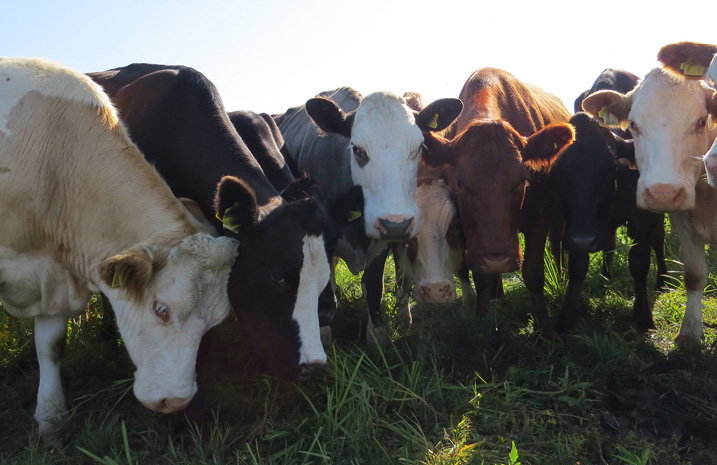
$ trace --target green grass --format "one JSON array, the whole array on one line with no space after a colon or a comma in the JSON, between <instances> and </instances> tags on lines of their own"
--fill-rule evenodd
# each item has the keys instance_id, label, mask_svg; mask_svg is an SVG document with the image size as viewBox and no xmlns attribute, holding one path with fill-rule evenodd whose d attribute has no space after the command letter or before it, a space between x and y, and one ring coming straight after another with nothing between
<instances>
[{"instance_id":1,"label":"green grass","mask_svg":"<svg viewBox=\"0 0 717 465\"><path fill-rule=\"evenodd\" d=\"M530 300L518 274L504 276L505 297L493 303L484 321L464 312L459 302L441 307L413 303L414 325L407 331L395 324L395 278L391 264L386 274L386 294L383 303L392 343L386 347L366 347L364 329L367 311L358 279L341 266L338 270L340 313L334 325L334 344L328 349L329 361L326 371L308 383L293 384L249 371L240 342L232 339L237 321L231 317L224 323L216 365L211 374L207 396L216 413L207 428L195 432L195 445L185 449L173 440L174 417L147 411L132 396L132 366L120 341L102 339L102 300L95 299L87 316L70 321L63 363L63 381L71 410L54 439L39 439L32 422L38 378L31 344L32 323L11 318L0 309L0 463L5 464L314 464L525 464L717 464L717 404L713 382L717 376L715 275L710 275L711 288L704 301L706 338L700 351L678 352L673 345L685 304L684 286L679 283L671 293L660 294L654 290L654 269L649 279L658 329L645 335L631 327L632 285L627 263L628 239L621 233L614 263L615 278L609 282L600 276L601 256L592 257L582 299L583 311L578 329L561 341L546 340L533 333L529 316ZM563 276L554 272L545 287L551 314L555 317L562 303ZM675 261L676 241L670 236L667 253ZM670 269L680 270L679 262L670 262Z\"/></svg>"}]
</instances>

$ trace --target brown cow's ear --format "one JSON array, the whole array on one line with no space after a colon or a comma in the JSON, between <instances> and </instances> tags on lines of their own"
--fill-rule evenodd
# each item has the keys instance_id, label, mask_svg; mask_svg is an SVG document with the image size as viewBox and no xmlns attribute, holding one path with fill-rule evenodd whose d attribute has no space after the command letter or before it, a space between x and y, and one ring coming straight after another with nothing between
<instances>
[{"instance_id":1,"label":"brown cow's ear","mask_svg":"<svg viewBox=\"0 0 717 465\"><path fill-rule=\"evenodd\" d=\"M453 164L450 147L449 146L449 141L439 135L428 132L424 134L424 144L421 157L424 163L431 168L437 168L447 164Z\"/></svg>"},{"instance_id":2,"label":"brown cow's ear","mask_svg":"<svg viewBox=\"0 0 717 465\"><path fill-rule=\"evenodd\" d=\"M153 258L145 249L139 248L132 248L111 257L100 263L98 267L98 271L101 279L109 286L113 288L121 288L125 290L132 300L140 301L151 278L154 269L153 262Z\"/></svg>"},{"instance_id":3,"label":"brown cow's ear","mask_svg":"<svg viewBox=\"0 0 717 465\"><path fill-rule=\"evenodd\" d=\"M522 152L522 159L526 166L532 170L537 171L548 171L563 149L572 143L575 138L575 130L573 126L567 123L553 123L529 137Z\"/></svg>"},{"instance_id":4,"label":"brown cow's ear","mask_svg":"<svg viewBox=\"0 0 717 465\"><path fill-rule=\"evenodd\" d=\"M306 106L306 111L318 127L325 132L339 134L344 136L350 138L356 110L346 113L333 101L324 97L316 97L307 101Z\"/></svg>"},{"instance_id":5,"label":"brown cow's ear","mask_svg":"<svg viewBox=\"0 0 717 465\"><path fill-rule=\"evenodd\" d=\"M717 51L717 46L709 44L705 44L689 42L682 42L667 45L661 48L657 56L658 60L664 65L666 69L687 79L698 80L703 79L707 69L713 57Z\"/></svg>"},{"instance_id":6,"label":"brown cow's ear","mask_svg":"<svg viewBox=\"0 0 717 465\"><path fill-rule=\"evenodd\" d=\"M441 131L449 126L460 114L463 108L463 103L458 99L450 98L436 100L420 111L416 117L416 123L423 132L430 132Z\"/></svg>"},{"instance_id":7,"label":"brown cow's ear","mask_svg":"<svg viewBox=\"0 0 717 465\"><path fill-rule=\"evenodd\" d=\"M591 115L603 124L609 127L619 127L624 130L627 128L627 119L631 109L632 103L631 94L621 94L617 92L609 90L595 92L584 99L582 104L583 110Z\"/></svg>"}]
</instances>

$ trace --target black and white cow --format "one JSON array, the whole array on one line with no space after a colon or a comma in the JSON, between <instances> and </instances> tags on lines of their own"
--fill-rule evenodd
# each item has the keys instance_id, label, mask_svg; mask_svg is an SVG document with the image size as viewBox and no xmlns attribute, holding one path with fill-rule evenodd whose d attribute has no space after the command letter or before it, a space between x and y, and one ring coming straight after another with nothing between
<instances>
[{"instance_id":1,"label":"black and white cow","mask_svg":"<svg viewBox=\"0 0 717 465\"><path fill-rule=\"evenodd\" d=\"M289 379L305 379L327 362L319 335L318 298L329 285L329 262L341 226L334 221L323 195L318 194L299 202L286 202L272 184L231 123L215 87L203 74L189 67L146 64L132 65L89 75L104 87L119 110L133 140L165 179L176 195L194 200L219 231L239 239L240 251L229 278L229 298L240 320L249 350L262 360L265 371ZM266 341L276 341L267 347Z\"/></svg>"},{"instance_id":2,"label":"black and white cow","mask_svg":"<svg viewBox=\"0 0 717 465\"><path fill-rule=\"evenodd\" d=\"M300 171L307 173L320 184L330 198L336 198L355 185L361 186L364 202L362 227L364 235L371 240L370 250L360 246L337 247L336 256L343 258L354 269L362 269L365 262L364 257L387 253L384 242L406 240L417 235L419 226L418 209L414 200L418 163L421 156L424 132L443 130L461 113L462 103L456 99L445 99L434 102L420 112L413 111L403 98L388 92L378 92L363 96L353 89L346 87L323 93L301 105L275 117L284 138L287 150ZM378 309L370 309L369 328L380 321ZM384 339L384 334L368 331L367 340Z\"/></svg>"}]
</instances>

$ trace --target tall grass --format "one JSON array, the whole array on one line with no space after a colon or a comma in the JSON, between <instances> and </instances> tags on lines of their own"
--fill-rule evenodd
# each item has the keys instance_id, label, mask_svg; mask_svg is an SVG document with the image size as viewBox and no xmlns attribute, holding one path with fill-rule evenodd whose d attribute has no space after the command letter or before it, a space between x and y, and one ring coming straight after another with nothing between
<instances>
[{"instance_id":1,"label":"tall grass","mask_svg":"<svg viewBox=\"0 0 717 465\"><path fill-rule=\"evenodd\" d=\"M294 384L250 371L240 343L234 338L236 319L225 321L207 396L215 412L207 427L193 431L194 444L187 448L174 440L174 418L145 410L131 395L132 365L120 342L103 339L102 300L94 300L87 315L68 322L68 345L63 362L63 380L71 410L55 438L40 439L31 425L38 379L31 341L32 325L0 313L0 396L0 464L251 464L427 464L698 464L717 463L717 405L715 401L717 302L712 292L705 300L706 339L700 352L678 352L672 343L684 309L684 287L660 294L651 283L650 297L655 304L657 330L646 334L634 330L630 319L633 296L626 255L629 241L621 232L612 282L600 277L601 257L593 258L584 287L582 321L575 332L559 341L543 340L531 331L529 296L517 274L504 276L505 297L493 303L487 319L464 313L460 302L437 307L413 302L414 326L408 331L395 326L395 278L391 264L386 274L386 296L382 303L392 338L386 347L369 347L363 342L367 309L360 290L360 280L341 266L338 272L340 313L334 325L334 340L325 372L310 382ZM555 316L562 305L564 281L545 280L549 311ZM677 248L670 241L669 254Z\"/></svg>"}]
</instances>

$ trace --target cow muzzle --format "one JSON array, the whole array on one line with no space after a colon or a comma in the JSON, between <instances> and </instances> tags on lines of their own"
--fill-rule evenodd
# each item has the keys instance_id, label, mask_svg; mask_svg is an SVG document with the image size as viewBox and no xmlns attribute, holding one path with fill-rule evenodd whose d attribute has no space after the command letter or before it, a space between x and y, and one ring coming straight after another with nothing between
<instances>
[{"instance_id":1,"label":"cow muzzle","mask_svg":"<svg viewBox=\"0 0 717 465\"><path fill-rule=\"evenodd\" d=\"M319 373L323 371L325 367L325 363L321 362L314 362L310 363L305 363L300 365L299 369L298 380L302 382L309 380Z\"/></svg>"},{"instance_id":2,"label":"cow muzzle","mask_svg":"<svg viewBox=\"0 0 717 465\"><path fill-rule=\"evenodd\" d=\"M485 274L493 274L510 273L519 269L519 262L516 256L511 255L513 254L496 253L484 255L472 254L471 253L467 259L468 265L470 269Z\"/></svg>"},{"instance_id":3,"label":"cow muzzle","mask_svg":"<svg viewBox=\"0 0 717 465\"><path fill-rule=\"evenodd\" d=\"M430 283L420 284L418 287L418 300L427 303L438 303L436 304L452 302L455 298L455 293L453 285L447 282L439 282L437 283Z\"/></svg>"},{"instance_id":4,"label":"cow muzzle","mask_svg":"<svg viewBox=\"0 0 717 465\"><path fill-rule=\"evenodd\" d=\"M657 183L643 189L642 196L638 196L638 207L658 212L667 212L688 209L692 207L687 203L687 192L684 186L669 184L663 184Z\"/></svg>"},{"instance_id":5,"label":"cow muzzle","mask_svg":"<svg viewBox=\"0 0 717 465\"><path fill-rule=\"evenodd\" d=\"M570 252L576 252L578 253L583 252L592 253L600 250L600 241L598 235L570 235L565 238L565 247Z\"/></svg>"},{"instance_id":6,"label":"cow muzzle","mask_svg":"<svg viewBox=\"0 0 717 465\"><path fill-rule=\"evenodd\" d=\"M385 217L379 217L374 224L374 229L378 234L378 238L382 240L406 240L417 235L416 225L414 217L407 217L400 215L390 215Z\"/></svg>"}]
</instances>

